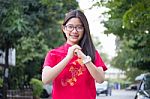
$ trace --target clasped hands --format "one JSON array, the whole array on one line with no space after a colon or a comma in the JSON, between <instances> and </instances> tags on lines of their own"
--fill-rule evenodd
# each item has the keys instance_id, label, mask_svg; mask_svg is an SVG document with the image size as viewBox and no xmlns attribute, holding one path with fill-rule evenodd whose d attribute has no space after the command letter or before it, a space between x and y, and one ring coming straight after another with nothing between
<instances>
[{"instance_id":1,"label":"clasped hands","mask_svg":"<svg viewBox=\"0 0 150 99\"><path fill-rule=\"evenodd\" d=\"M81 47L78 45L74 45L70 47L69 47L67 55L70 59L71 58L75 55L76 55L80 58L83 59L87 56L81 51Z\"/></svg>"}]
</instances>

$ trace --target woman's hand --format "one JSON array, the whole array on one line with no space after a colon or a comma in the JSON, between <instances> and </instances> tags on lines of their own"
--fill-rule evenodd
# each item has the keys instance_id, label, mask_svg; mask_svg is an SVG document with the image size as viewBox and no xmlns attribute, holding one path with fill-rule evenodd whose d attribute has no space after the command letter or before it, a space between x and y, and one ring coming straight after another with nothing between
<instances>
[{"instance_id":1,"label":"woman's hand","mask_svg":"<svg viewBox=\"0 0 150 99\"><path fill-rule=\"evenodd\" d=\"M80 50L82 49L75 49L75 52L78 57L82 59L83 59L87 56Z\"/></svg>"},{"instance_id":2,"label":"woman's hand","mask_svg":"<svg viewBox=\"0 0 150 99\"><path fill-rule=\"evenodd\" d=\"M68 52L66 57L69 57L71 59L74 55L76 53L75 50L81 50L81 47L78 45L74 45L70 47L69 46Z\"/></svg>"}]
</instances>

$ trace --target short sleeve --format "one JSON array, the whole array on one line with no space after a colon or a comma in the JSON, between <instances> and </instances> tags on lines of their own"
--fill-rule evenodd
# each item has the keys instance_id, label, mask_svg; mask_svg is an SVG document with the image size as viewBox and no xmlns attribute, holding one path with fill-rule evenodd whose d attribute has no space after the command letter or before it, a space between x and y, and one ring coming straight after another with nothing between
<instances>
[{"instance_id":1,"label":"short sleeve","mask_svg":"<svg viewBox=\"0 0 150 99\"><path fill-rule=\"evenodd\" d=\"M50 51L49 51L46 56L44 61L43 68L44 66L48 66L52 67L56 65L56 59L57 61L56 56L56 55Z\"/></svg>"},{"instance_id":2,"label":"short sleeve","mask_svg":"<svg viewBox=\"0 0 150 99\"><path fill-rule=\"evenodd\" d=\"M105 72L107 69L107 68L102 59L99 53L98 52L97 50L95 54L96 55L94 63L97 67L102 67Z\"/></svg>"}]
</instances>

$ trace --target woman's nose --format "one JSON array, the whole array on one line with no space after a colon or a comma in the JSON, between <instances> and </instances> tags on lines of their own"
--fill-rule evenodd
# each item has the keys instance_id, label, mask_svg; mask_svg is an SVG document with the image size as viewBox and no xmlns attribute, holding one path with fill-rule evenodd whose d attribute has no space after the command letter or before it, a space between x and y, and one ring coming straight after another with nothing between
<instances>
[{"instance_id":1,"label":"woman's nose","mask_svg":"<svg viewBox=\"0 0 150 99\"><path fill-rule=\"evenodd\" d=\"M74 28L72 32L78 32L76 28Z\"/></svg>"}]
</instances>

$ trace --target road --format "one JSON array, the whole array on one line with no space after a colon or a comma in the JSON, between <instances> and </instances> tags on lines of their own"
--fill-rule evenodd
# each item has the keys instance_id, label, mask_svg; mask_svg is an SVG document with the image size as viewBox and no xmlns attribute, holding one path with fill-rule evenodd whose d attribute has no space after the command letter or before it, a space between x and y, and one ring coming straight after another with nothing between
<instances>
[{"instance_id":1,"label":"road","mask_svg":"<svg viewBox=\"0 0 150 99\"><path fill-rule=\"evenodd\" d=\"M134 97L136 93L136 91L132 91L118 90L113 90L112 92L112 96L107 96L102 94L96 97L98 98L95 99L134 99Z\"/></svg>"},{"instance_id":2,"label":"road","mask_svg":"<svg viewBox=\"0 0 150 99\"><path fill-rule=\"evenodd\" d=\"M112 90L112 95L111 96L107 96L104 94L100 94L99 97L98 95L96 99L134 99L134 97L136 93L136 91L132 91L118 90ZM39 98L42 99L53 99L50 97L48 98Z\"/></svg>"}]
</instances>

